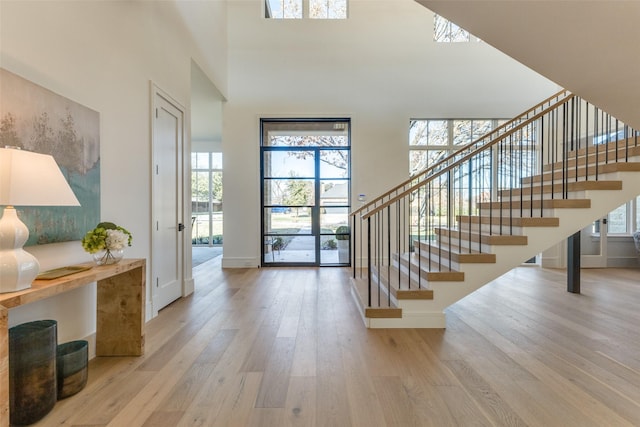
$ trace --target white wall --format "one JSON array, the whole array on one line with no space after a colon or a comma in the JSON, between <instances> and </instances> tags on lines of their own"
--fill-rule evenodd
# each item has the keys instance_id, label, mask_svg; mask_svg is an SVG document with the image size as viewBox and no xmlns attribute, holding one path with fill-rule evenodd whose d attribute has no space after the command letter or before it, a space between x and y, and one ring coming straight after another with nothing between
<instances>
[{"instance_id":1,"label":"white wall","mask_svg":"<svg viewBox=\"0 0 640 427\"><path fill-rule=\"evenodd\" d=\"M483 43L457 44L437 44L432 41L433 14L412 0L350 1L349 19L340 21L294 20L267 20L262 17L262 0L230 1L228 7L229 72L228 101L225 105L223 130L225 210L223 267L257 266L260 262L259 119L263 117L348 117L352 119L352 198L363 192L370 199L408 177L408 126L410 118L470 118L513 117L558 90L557 86Z\"/></svg>"},{"instance_id":2,"label":"white wall","mask_svg":"<svg viewBox=\"0 0 640 427\"><path fill-rule=\"evenodd\" d=\"M194 152L222 151L222 105L225 98L209 78L195 62L192 62L191 71L191 150Z\"/></svg>"},{"instance_id":3,"label":"white wall","mask_svg":"<svg viewBox=\"0 0 640 427\"><path fill-rule=\"evenodd\" d=\"M101 218L126 226L134 236L133 247L127 250L126 257L150 259L150 165L151 159L150 122L150 80L156 84L183 105L190 106L190 77L192 56L201 64L206 63L183 26L173 3L144 1L110 1L90 2L68 1L19 1L1 0L0 8L0 65L10 71L99 112L101 131ZM60 340L79 339L95 332L95 286L56 298L12 310L9 319L10 325L44 317L58 319ZM43 270L90 260L90 256L83 252L79 241L61 244L28 247L38 258ZM205 70L208 74L217 76L219 86L226 87L226 55L224 51L219 55L218 70ZM210 17L209 25L225 27L225 13Z\"/></svg>"}]
</instances>

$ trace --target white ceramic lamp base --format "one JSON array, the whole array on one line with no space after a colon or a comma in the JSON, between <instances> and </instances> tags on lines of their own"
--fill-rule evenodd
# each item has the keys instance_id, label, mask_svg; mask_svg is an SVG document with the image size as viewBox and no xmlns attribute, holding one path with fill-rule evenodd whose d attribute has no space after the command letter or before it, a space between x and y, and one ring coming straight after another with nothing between
<instances>
[{"instance_id":1,"label":"white ceramic lamp base","mask_svg":"<svg viewBox=\"0 0 640 427\"><path fill-rule=\"evenodd\" d=\"M16 210L12 207L6 207L0 222L0 293L14 292L31 287L32 283L39 271L39 263L35 257L22 249L28 238L29 232L25 224L18 218Z\"/></svg>"}]
</instances>

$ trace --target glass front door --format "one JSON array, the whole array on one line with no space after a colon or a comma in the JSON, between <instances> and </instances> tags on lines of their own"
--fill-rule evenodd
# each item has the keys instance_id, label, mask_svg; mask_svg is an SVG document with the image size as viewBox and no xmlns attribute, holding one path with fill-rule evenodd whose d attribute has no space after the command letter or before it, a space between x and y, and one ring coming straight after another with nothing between
<instances>
[{"instance_id":1,"label":"glass front door","mask_svg":"<svg viewBox=\"0 0 640 427\"><path fill-rule=\"evenodd\" d=\"M262 265L349 265L350 256L348 218L350 207L349 195L350 169L349 121L345 119L335 120L265 120L261 122L262 132L261 159L262 197Z\"/></svg>"}]
</instances>

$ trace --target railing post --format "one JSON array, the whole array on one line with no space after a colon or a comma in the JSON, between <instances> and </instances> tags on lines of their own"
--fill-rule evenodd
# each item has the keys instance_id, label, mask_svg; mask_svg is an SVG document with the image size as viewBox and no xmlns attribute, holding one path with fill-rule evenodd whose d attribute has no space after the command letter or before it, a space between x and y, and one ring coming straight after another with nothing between
<instances>
[{"instance_id":1,"label":"railing post","mask_svg":"<svg viewBox=\"0 0 640 427\"><path fill-rule=\"evenodd\" d=\"M356 278L357 262L357 254L356 233L356 224L357 224L355 215L353 215L353 224L351 228L352 232L351 242L352 241L353 242L352 246L353 252L352 259L353 265L352 263L353 276L354 280Z\"/></svg>"},{"instance_id":2,"label":"railing post","mask_svg":"<svg viewBox=\"0 0 640 427\"><path fill-rule=\"evenodd\" d=\"M368 306L371 307L372 301L372 280L371 276L372 272L371 259L371 219L370 216L367 220L367 230L368 234L367 239L367 258L368 272L367 276L368 284Z\"/></svg>"}]
</instances>

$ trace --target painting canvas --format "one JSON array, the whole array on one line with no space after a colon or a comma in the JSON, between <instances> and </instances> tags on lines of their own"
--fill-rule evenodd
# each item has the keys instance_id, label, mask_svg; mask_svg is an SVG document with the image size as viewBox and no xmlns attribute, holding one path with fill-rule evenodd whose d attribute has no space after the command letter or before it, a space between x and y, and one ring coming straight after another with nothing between
<instances>
[{"instance_id":1,"label":"painting canvas","mask_svg":"<svg viewBox=\"0 0 640 427\"><path fill-rule=\"evenodd\" d=\"M0 67L0 147L12 146L35 152L52 155L60 167L81 205L80 207L17 207L19 217L28 227L30 234L29 239L25 246L76 240L80 240L88 230L93 229L100 219L100 180L99 113L22 78Z\"/></svg>"}]
</instances>

